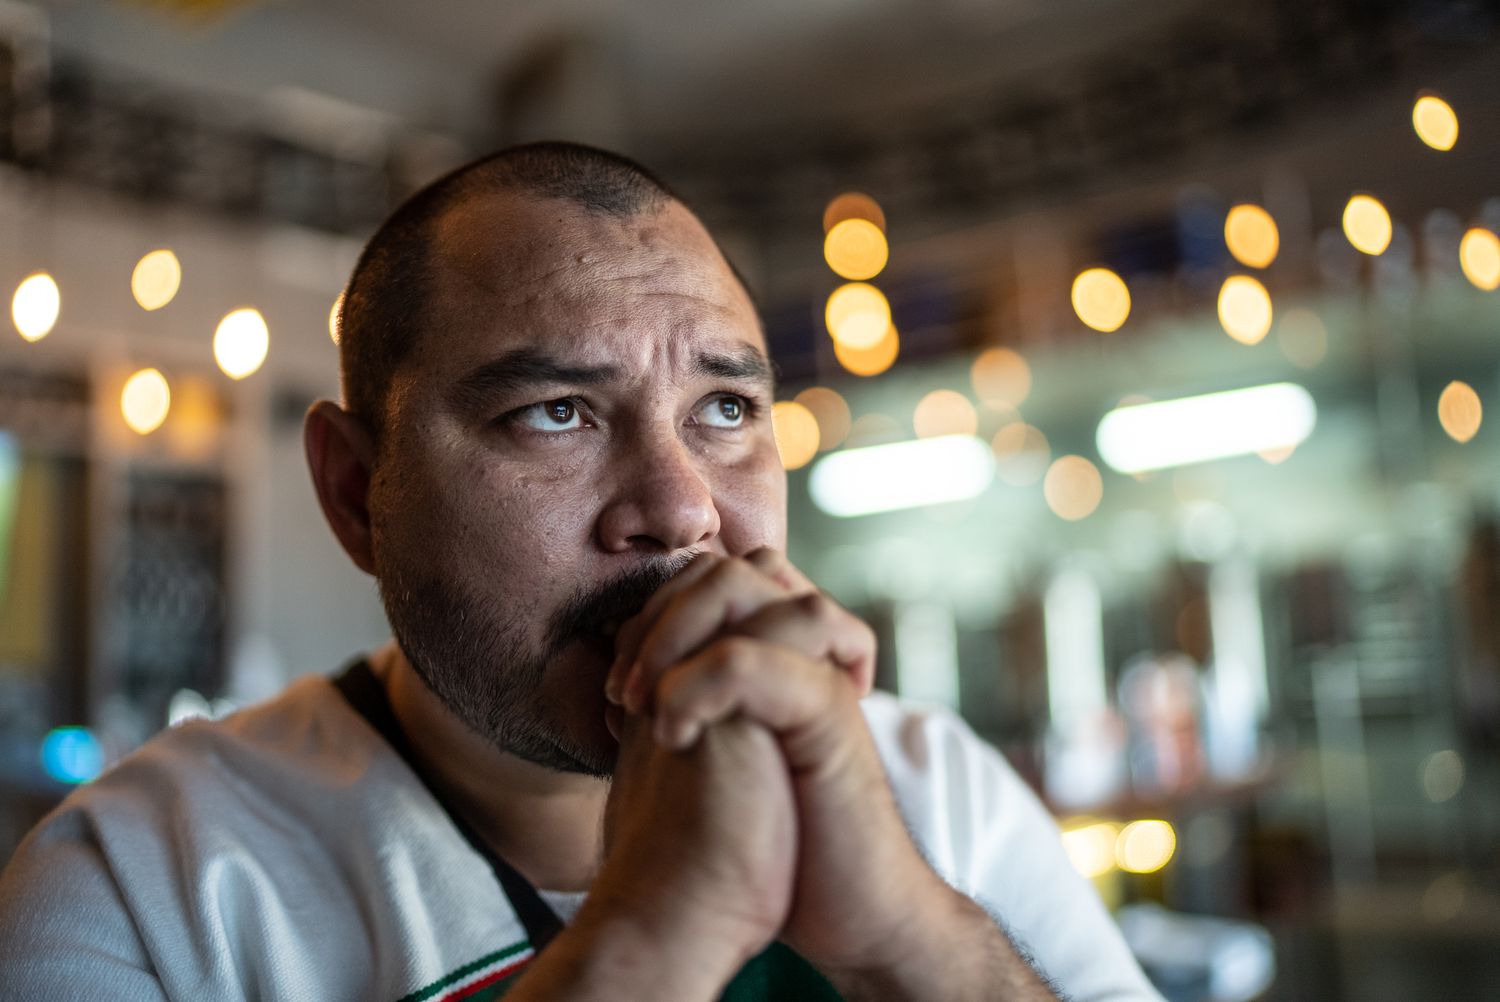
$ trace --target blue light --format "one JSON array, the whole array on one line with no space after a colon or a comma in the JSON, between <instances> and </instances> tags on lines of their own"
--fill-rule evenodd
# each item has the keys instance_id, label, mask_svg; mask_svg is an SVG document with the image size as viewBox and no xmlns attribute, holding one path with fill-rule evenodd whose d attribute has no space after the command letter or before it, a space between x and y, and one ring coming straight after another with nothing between
<instances>
[{"instance_id":1,"label":"blue light","mask_svg":"<svg viewBox=\"0 0 1500 1002\"><path fill-rule=\"evenodd\" d=\"M89 729L76 726L56 727L46 735L41 744L40 754L42 766L49 776L61 782L72 784L84 783L93 779L102 771L104 764L103 750L97 739Z\"/></svg>"}]
</instances>

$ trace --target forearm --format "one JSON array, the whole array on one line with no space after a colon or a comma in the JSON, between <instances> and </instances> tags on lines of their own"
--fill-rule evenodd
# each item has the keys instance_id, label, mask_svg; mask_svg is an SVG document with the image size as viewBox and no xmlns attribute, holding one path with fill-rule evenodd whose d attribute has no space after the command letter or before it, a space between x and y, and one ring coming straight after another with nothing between
<instances>
[{"instance_id":1,"label":"forearm","mask_svg":"<svg viewBox=\"0 0 1500 1002\"><path fill-rule=\"evenodd\" d=\"M1019 1002L1058 1002L1059 997L995 921L975 902L944 884L927 907L914 914L902 941L893 945L887 961L875 969L827 972L831 982L847 1002L942 999L957 1002L1003 999Z\"/></svg>"}]
</instances>

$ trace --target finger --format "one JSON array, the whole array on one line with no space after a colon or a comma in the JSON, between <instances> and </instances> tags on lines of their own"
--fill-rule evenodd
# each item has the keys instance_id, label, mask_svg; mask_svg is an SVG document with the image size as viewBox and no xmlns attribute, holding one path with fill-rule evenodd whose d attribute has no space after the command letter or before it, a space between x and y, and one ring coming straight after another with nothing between
<instances>
[{"instance_id":1,"label":"finger","mask_svg":"<svg viewBox=\"0 0 1500 1002\"><path fill-rule=\"evenodd\" d=\"M816 586L791 562L783 552L770 547L760 547L746 555L744 559L761 571L779 582L790 591L816 590Z\"/></svg>"},{"instance_id":2,"label":"finger","mask_svg":"<svg viewBox=\"0 0 1500 1002\"><path fill-rule=\"evenodd\" d=\"M665 606L651 625L628 672L624 689L624 703L631 712L642 712L647 706L656 681L667 668L683 660L711 640L726 627L787 596L786 588L742 559L729 559L721 562L688 589L681 592Z\"/></svg>"},{"instance_id":3,"label":"finger","mask_svg":"<svg viewBox=\"0 0 1500 1002\"><path fill-rule=\"evenodd\" d=\"M613 702L622 702L626 671L635 660L642 638L661 610L672 598L701 578L726 558L705 552L698 554L681 570L666 582L649 598L640 611L620 625L615 640L616 657L606 678L605 694Z\"/></svg>"},{"instance_id":4,"label":"finger","mask_svg":"<svg viewBox=\"0 0 1500 1002\"><path fill-rule=\"evenodd\" d=\"M664 747L681 750L694 744L704 728L740 714L778 734L825 721L836 685L849 685L847 676L786 647L740 637L722 637L696 656L675 667L662 678L656 694L655 738Z\"/></svg>"},{"instance_id":5,"label":"finger","mask_svg":"<svg viewBox=\"0 0 1500 1002\"><path fill-rule=\"evenodd\" d=\"M794 649L813 661L828 660L849 674L861 696L867 695L873 683L877 643L874 630L823 592L811 592L769 604L730 628L731 633L777 644Z\"/></svg>"}]
</instances>

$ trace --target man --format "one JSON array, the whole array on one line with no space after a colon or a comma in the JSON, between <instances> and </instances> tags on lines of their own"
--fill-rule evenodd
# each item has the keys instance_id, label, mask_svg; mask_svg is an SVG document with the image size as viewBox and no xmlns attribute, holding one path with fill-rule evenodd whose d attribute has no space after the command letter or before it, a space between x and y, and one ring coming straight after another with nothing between
<instances>
[{"instance_id":1,"label":"man","mask_svg":"<svg viewBox=\"0 0 1500 1002\"><path fill-rule=\"evenodd\" d=\"M322 510L350 559L377 579L396 641L335 679L307 678L267 705L164 733L61 806L30 835L0 883L0 997L10 998L565 999L1022 999L1154 998L1092 892L1068 867L1050 822L1003 762L949 715L916 713L870 690L875 648L869 629L818 591L785 557L785 481L771 430L772 374L756 313L743 286L695 216L642 168L610 154L562 143L513 148L448 175L406 202L370 241L347 288L340 344L345 405L318 402L306 418L307 453Z\"/></svg>"}]
</instances>

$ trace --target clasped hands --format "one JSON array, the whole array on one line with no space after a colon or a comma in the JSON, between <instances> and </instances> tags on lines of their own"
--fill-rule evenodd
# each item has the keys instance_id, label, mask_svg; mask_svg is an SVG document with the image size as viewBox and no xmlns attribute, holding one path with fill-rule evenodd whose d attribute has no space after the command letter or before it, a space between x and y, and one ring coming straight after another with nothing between
<instances>
[{"instance_id":1,"label":"clasped hands","mask_svg":"<svg viewBox=\"0 0 1500 1002\"><path fill-rule=\"evenodd\" d=\"M607 678L608 723L622 744L606 819L606 852L595 890L661 916L657 927L697 961L711 966L719 956L727 972L778 937L823 971L848 998L860 994L859 985L921 984L921 967L940 961L944 922L974 920L921 858L899 814L858 701L872 687L876 644L870 628L820 591L778 552L763 548L739 559L702 554L661 588L616 635L617 658Z\"/></svg>"}]
</instances>

